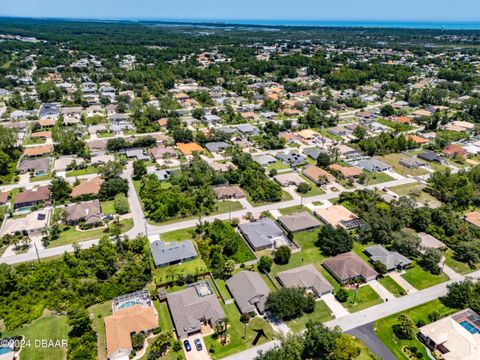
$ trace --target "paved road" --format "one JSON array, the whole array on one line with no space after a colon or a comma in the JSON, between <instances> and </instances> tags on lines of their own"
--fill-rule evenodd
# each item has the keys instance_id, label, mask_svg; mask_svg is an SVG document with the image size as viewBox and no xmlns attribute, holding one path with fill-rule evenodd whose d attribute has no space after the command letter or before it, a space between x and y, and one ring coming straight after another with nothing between
<instances>
[{"instance_id":1,"label":"paved road","mask_svg":"<svg viewBox=\"0 0 480 360\"><path fill-rule=\"evenodd\" d=\"M368 347L372 352L379 356L383 360L396 360L396 358L392 352L386 347L376 335L374 331L374 322L367 324L348 331L348 335L349 334L357 338L362 340Z\"/></svg>"},{"instance_id":2,"label":"paved road","mask_svg":"<svg viewBox=\"0 0 480 360\"><path fill-rule=\"evenodd\" d=\"M365 326L372 323L377 320L439 298L447 294L447 285L457 281L462 281L465 277L463 276L457 279L448 281L432 287L386 302L380 304L366 309L325 323L325 325L332 327L339 326L345 332L350 332L357 328ZM253 360L259 350L265 351L274 347L279 341L272 341L262 345L262 347L255 347L225 359L234 360ZM480 270L467 275L470 277L480 278Z\"/></svg>"},{"instance_id":3,"label":"paved road","mask_svg":"<svg viewBox=\"0 0 480 360\"><path fill-rule=\"evenodd\" d=\"M154 235L177 230L196 226L198 223L198 219L186 220L159 226L151 225L146 223L139 198L135 190L131 179L132 169L132 165L128 164L127 168L121 176L129 181L129 192L128 199L134 221L134 227L124 235L132 237L142 234ZM257 213L265 211L270 211L293 206L300 205L300 200L290 200L283 202L275 203L257 207L240 210L234 212L202 217L201 220L210 222L216 219L227 220L230 218L240 218L250 211ZM39 250L38 254L40 258L45 258L60 255L66 252L73 252L75 248L71 245L65 245L52 248ZM4 257L0 258L0 263L14 264L23 262L32 261L37 259L36 253L25 253L12 256ZM396 180L380 184L368 186L369 189L388 187L403 185L415 182L415 179L407 178ZM304 199L304 203L310 203L331 200L338 197L341 192L332 192ZM98 239L78 243L81 248L87 248L98 243ZM357 189L349 189L348 191L353 191Z\"/></svg>"}]
</instances>

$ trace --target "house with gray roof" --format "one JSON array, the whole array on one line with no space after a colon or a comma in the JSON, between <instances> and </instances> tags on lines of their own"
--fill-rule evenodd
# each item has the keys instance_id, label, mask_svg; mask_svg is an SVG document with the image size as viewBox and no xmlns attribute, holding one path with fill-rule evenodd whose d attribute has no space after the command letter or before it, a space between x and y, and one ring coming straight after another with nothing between
<instances>
[{"instance_id":1,"label":"house with gray roof","mask_svg":"<svg viewBox=\"0 0 480 360\"><path fill-rule=\"evenodd\" d=\"M21 173L33 172L34 176L41 176L46 174L49 170L50 158L37 158L35 159L24 159L18 164L17 169Z\"/></svg>"},{"instance_id":2,"label":"house with gray roof","mask_svg":"<svg viewBox=\"0 0 480 360\"><path fill-rule=\"evenodd\" d=\"M214 153L218 153L222 152L230 147L230 145L224 142L209 142L204 145L209 151Z\"/></svg>"},{"instance_id":3,"label":"house with gray roof","mask_svg":"<svg viewBox=\"0 0 480 360\"><path fill-rule=\"evenodd\" d=\"M252 125L248 124L241 124L236 126L236 129L243 134L248 135L258 135L260 132L260 130L256 127Z\"/></svg>"},{"instance_id":4,"label":"house with gray roof","mask_svg":"<svg viewBox=\"0 0 480 360\"><path fill-rule=\"evenodd\" d=\"M270 155L261 155L254 157L254 160L262 166L268 166L268 165L276 163L277 160L272 156Z\"/></svg>"},{"instance_id":5,"label":"house with gray roof","mask_svg":"<svg viewBox=\"0 0 480 360\"><path fill-rule=\"evenodd\" d=\"M240 231L252 248L256 251L266 249L276 248L283 245L289 246L290 242L281 228L272 220L267 218L264 218L257 221L250 222L241 224L238 226Z\"/></svg>"},{"instance_id":6,"label":"house with gray roof","mask_svg":"<svg viewBox=\"0 0 480 360\"><path fill-rule=\"evenodd\" d=\"M145 150L140 148L141 149L130 149L126 150L126 156L129 158L135 158L138 160L149 160L150 158L146 152Z\"/></svg>"},{"instance_id":7,"label":"house with gray roof","mask_svg":"<svg viewBox=\"0 0 480 360\"><path fill-rule=\"evenodd\" d=\"M324 150L319 148L307 148L309 149L304 149L303 152L305 155L315 160L317 160L318 156L322 153L328 153Z\"/></svg>"},{"instance_id":8,"label":"house with gray roof","mask_svg":"<svg viewBox=\"0 0 480 360\"><path fill-rule=\"evenodd\" d=\"M226 284L228 289L232 295L241 313L251 313L256 311L260 314L263 314L265 310L265 306L270 290L260 275L260 274L254 271L240 271L226 281Z\"/></svg>"},{"instance_id":9,"label":"house with gray roof","mask_svg":"<svg viewBox=\"0 0 480 360\"><path fill-rule=\"evenodd\" d=\"M321 222L304 210L303 212L278 217L278 221L285 230L293 233L295 232L312 230L321 226Z\"/></svg>"},{"instance_id":10,"label":"house with gray roof","mask_svg":"<svg viewBox=\"0 0 480 360\"><path fill-rule=\"evenodd\" d=\"M294 167L296 167L302 165L306 163L306 159L305 156L299 154L299 153L295 152L292 152L287 154L282 154L284 153L277 154L277 158L287 165Z\"/></svg>"},{"instance_id":11,"label":"house with gray roof","mask_svg":"<svg viewBox=\"0 0 480 360\"><path fill-rule=\"evenodd\" d=\"M280 272L277 274L277 278L282 285L283 286L289 288L296 288L298 287L303 289L307 292L310 292L314 294L316 298L320 298L322 296L330 293L333 291L333 287L311 263L303 266Z\"/></svg>"},{"instance_id":12,"label":"house with gray roof","mask_svg":"<svg viewBox=\"0 0 480 360\"><path fill-rule=\"evenodd\" d=\"M419 168L426 165L425 163L416 158L413 158L409 157L407 158L403 158L399 160L399 164L400 164L410 169L414 169Z\"/></svg>"},{"instance_id":13,"label":"house with gray roof","mask_svg":"<svg viewBox=\"0 0 480 360\"><path fill-rule=\"evenodd\" d=\"M202 282L189 285L186 289L166 294L168 307L173 320L178 339L184 339L191 335L200 333L203 326L210 326L212 329L217 322L225 318L225 314L221 306L217 297L211 288L210 284L205 282Z\"/></svg>"},{"instance_id":14,"label":"house with gray roof","mask_svg":"<svg viewBox=\"0 0 480 360\"><path fill-rule=\"evenodd\" d=\"M386 171L391 169L390 165L387 164L374 158L369 158L371 159L362 160L358 161L357 166L361 168L370 172L381 172Z\"/></svg>"},{"instance_id":15,"label":"house with gray roof","mask_svg":"<svg viewBox=\"0 0 480 360\"><path fill-rule=\"evenodd\" d=\"M420 153L417 156L417 157L424 160L431 162L445 163L445 159L441 156L432 151L426 151L428 152Z\"/></svg>"},{"instance_id":16,"label":"house with gray roof","mask_svg":"<svg viewBox=\"0 0 480 360\"><path fill-rule=\"evenodd\" d=\"M150 247L151 251L154 261L156 267L164 267L170 265L181 263L185 261L192 260L197 257L197 253L193 244L192 240L187 240L179 242L164 242L160 240L156 240L150 243Z\"/></svg>"},{"instance_id":17,"label":"house with gray roof","mask_svg":"<svg viewBox=\"0 0 480 360\"><path fill-rule=\"evenodd\" d=\"M385 265L388 271L399 269L403 269L412 262L409 259L399 253L394 251L390 251L386 249L382 246L377 244L366 248L363 250L372 262L378 261Z\"/></svg>"},{"instance_id":18,"label":"house with gray roof","mask_svg":"<svg viewBox=\"0 0 480 360\"><path fill-rule=\"evenodd\" d=\"M88 225L95 225L99 224L103 222L103 216L100 203L98 199L84 202L70 205L65 208L67 215L67 222L72 225L82 222Z\"/></svg>"}]
</instances>

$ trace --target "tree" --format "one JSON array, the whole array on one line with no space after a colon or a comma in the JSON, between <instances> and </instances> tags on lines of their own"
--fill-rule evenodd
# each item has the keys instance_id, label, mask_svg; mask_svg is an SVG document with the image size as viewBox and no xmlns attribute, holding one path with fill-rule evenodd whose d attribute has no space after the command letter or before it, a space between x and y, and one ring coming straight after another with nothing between
<instances>
[{"instance_id":1,"label":"tree","mask_svg":"<svg viewBox=\"0 0 480 360\"><path fill-rule=\"evenodd\" d=\"M351 336L344 334L335 339L334 348L329 357L329 359L334 360L349 360L357 358L361 354L361 350L354 342Z\"/></svg>"},{"instance_id":2,"label":"tree","mask_svg":"<svg viewBox=\"0 0 480 360\"><path fill-rule=\"evenodd\" d=\"M454 247L455 255L455 259L456 259L462 262L468 263L472 268L480 261L480 253L477 241L461 241Z\"/></svg>"},{"instance_id":3,"label":"tree","mask_svg":"<svg viewBox=\"0 0 480 360\"><path fill-rule=\"evenodd\" d=\"M121 176L120 175L123 171L123 167L119 162L113 161L108 161L108 162L99 168L99 174L105 179L109 179L117 177Z\"/></svg>"},{"instance_id":4,"label":"tree","mask_svg":"<svg viewBox=\"0 0 480 360\"><path fill-rule=\"evenodd\" d=\"M305 182L303 182L299 184L296 190L298 193L302 194L306 194L312 189L311 185Z\"/></svg>"},{"instance_id":5,"label":"tree","mask_svg":"<svg viewBox=\"0 0 480 360\"><path fill-rule=\"evenodd\" d=\"M353 134L358 140L361 140L365 138L367 134L367 130L362 126L358 126L354 129Z\"/></svg>"},{"instance_id":6,"label":"tree","mask_svg":"<svg viewBox=\"0 0 480 360\"><path fill-rule=\"evenodd\" d=\"M281 264L279 265L288 264L291 255L291 251L289 247L287 246L280 246L275 250L274 255L274 260L276 264Z\"/></svg>"},{"instance_id":7,"label":"tree","mask_svg":"<svg viewBox=\"0 0 480 360\"><path fill-rule=\"evenodd\" d=\"M116 212L121 215L128 213L130 211L129 206L128 200L124 193L120 193L115 195L114 200L114 207Z\"/></svg>"},{"instance_id":8,"label":"tree","mask_svg":"<svg viewBox=\"0 0 480 360\"><path fill-rule=\"evenodd\" d=\"M133 179L136 180L140 180L147 172L147 170L145 162L141 160L137 160L133 162Z\"/></svg>"},{"instance_id":9,"label":"tree","mask_svg":"<svg viewBox=\"0 0 480 360\"><path fill-rule=\"evenodd\" d=\"M265 271L268 272L270 272L273 262L273 260L268 256L261 256L260 260L259 261L259 267Z\"/></svg>"},{"instance_id":10,"label":"tree","mask_svg":"<svg viewBox=\"0 0 480 360\"><path fill-rule=\"evenodd\" d=\"M119 177L113 177L102 183L99 194L100 199L105 200L114 198L116 194L122 193L127 195L129 188L128 181Z\"/></svg>"},{"instance_id":11,"label":"tree","mask_svg":"<svg viewBox=\"0 0 480 360\"><path fill-rule=\"evenodd\" d=\"M55 177L51 182L49 187L50 189L51 198L54 202L55 204L62 203L69 199L70 198L71 188L70 184L62 177Z\"/></svg>"},{"instance_id":12,"label":"tree","mask_svg":"<svg viewBox=\"0 0 480 360\"><path fill-rule=\"evenodd\" d=\"M322 168L326 168L327 166L331 164L331 160L330 156L326 153L322 152L321 151L317 158L317 165Z\"/></svg>"},{"instance_id":13,"label":"tree","mask_svg":"<svg viewBox=\"0 0 480 360\"><path fill-rule=\"evenodd\" d=\"M136 333L131 336L132 345L133 349L137 351L142 349L144 345L145 340L145 336L143 333L139 332L140 333Z\"/></svg>"},{"instance_id":14,"label":"tree","mask_svg":"<svg viewBox=\"0 0 480 360\"><path fill-rule=\"evenodd\" d=\"M373 264L374 269L381 275L385 275L388 271L388 270L385 265L381 262L377 260L378 261L374 261Z\"/></svg>"},{"instance_id":15,"label":"tree","mask_svg":"<svg viewBox=\"0 0 480 360\"><path fill-rule=\"evenodd\" d=\"M393 116L395 113L394 107L389 104L388 104L384 106L383 106L380 111L381 115L387 117Z\"/></svg>"},{"instance_id":16,"label":"tree","mask_svg":"<svg viewBox=\"0 0 480 360\"><path fill-rule=\"evenodd\" d=\"M335 294L335 298L340 302L343 303L347 301L349 296L349 295L348 291L343 288L339 288L339 290L337 290Z\"/></svg>"},{"instance_id":17,"label":"tree","mask_svg":"<svg viewBox=\"0 0 480 360\"><path fill-rule=\"evenodd\" d=\"M165 355L169 348L172 344L173 340L173 338L171 334L167 332L162 332L154 341L149 348L149 353L147 359L148 360L156 360L160 358L164 355Z\"/></svg>"},{"instance_id":18,"label":"tree","mask_svg":"<svg viewBox=\"0 0 480 360\"><path fill-rule=\"evenodd\" d=\"M400 339L408 340L412 340L414 337L415 325L413 321L406 315L404 314L400 314L397 319L398 323L393 326L393 330L396 336Z\"/></svg>"},{"instance_id":19,"label":"tree","mask_svg":"<svg viewBox=\"0 0 480 360\"><path fill-rule=\"evenodd\" d=\"M424 269L429 271L434 274L440 274L441 270L439 264L442 258L442 254L440 250L436 249L429 248L425 250L425 251L422 255L421 259L420 264Z\"/></svg>"},{"instance_id":20,"label":"tree","mask_svg":"<svg viewBox=\"0 0 480 360\"><path fill-rule=\"evenodd\" d=\"M309 321L306 326L307 330L303 336L303 344L304 346L302 354L302 359L330 359L330 355L335 349L335 341L342 336L341 330L338 328L331 329L322 324L317 322Z\"/></svg>"},{"instance_id":21,"label":"tree","mask_svg":"<svg viewBox=\"0 0 480 360\"><path fill-rule=\"evenodd\" d=\"M401 254L407 257L414 257L418 256L419 250L420 240L417 235L411 234L403 231L401 232L395 232L393 235L392 248L397 251Z\"/></svg>"},{"instance_id":22,"label":"tree","mask_svg":"<svg viewBox=\"0 0 480 360\"><path fill-rule=\"evenodd\" d=\"M286 320L290 320L302 316L306 301L304 290L300 288L282 288L277 291L269 294L266 304L267 307L274 317Z\"/></svg>"},{"instance_id":23,"label":"tree","mask_svg":"<svg viewBox=\"0 0 480 360\"><path fill-rule=\"evenodd\" d=\"M351 235L345 230L341 228L337 229L329 225L327 225L322 227L318 235L318 238L316 244L321 249L322 253L329 256L333 256L350 251L353 247L353 239Z\"/></svg>"}]
</instances>

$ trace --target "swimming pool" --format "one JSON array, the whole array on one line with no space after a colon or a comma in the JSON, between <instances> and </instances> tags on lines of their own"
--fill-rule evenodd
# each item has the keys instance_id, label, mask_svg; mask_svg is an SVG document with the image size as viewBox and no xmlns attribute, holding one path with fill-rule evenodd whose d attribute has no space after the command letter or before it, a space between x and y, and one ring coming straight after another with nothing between
<instances>
[{"instance_id":1,"label":"swimming pool","mask_svg":"<svg viewBox=\"0 0 480 360\"><path fill-rule=\"evenodd\" d=\"M4 346L0 347L0 355L6 354L12 352L13 350L12 348L8 347L2 347Z\"/></svg>"},{"instance_id":2,"label":"swimming pool","mask_svg":"<svg viewBox=\"0 0 480 360\"><path fill-rule=\"evenodd\" d=\"M460 325L463 327L472 334L480 333L479 329L478 329L472 324L467 320L464 320L460 322Z\"/></svg>"},{"instance_id":3,"label":"swimming pool","mask_svg":"<svg viewBox=\"0 0 480 360\"><path fill-rule=\"evenodd\" d=\"M128 301L118 306L118 309L121 309L128 308L135 305L140 304L140 302L136 301Z\"/></svg>"}]
</instances>

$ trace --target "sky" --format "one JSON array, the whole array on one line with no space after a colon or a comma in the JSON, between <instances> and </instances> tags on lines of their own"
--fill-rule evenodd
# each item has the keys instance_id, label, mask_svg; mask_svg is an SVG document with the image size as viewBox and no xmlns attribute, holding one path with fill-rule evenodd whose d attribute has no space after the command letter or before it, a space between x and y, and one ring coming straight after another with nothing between
<instances>
[{"instance_id":1,"label":"sky","mask_svg":"<svg viewBox=\"0 0 480 360\"><path fill-rule=\"evenodd\" d=\"M480 1L476 0L132 0L131 0L0 0L0 16L100 19L131 19L222 20L337 20L378 21L480 21Z\"/></svg>"}]
</instances>

